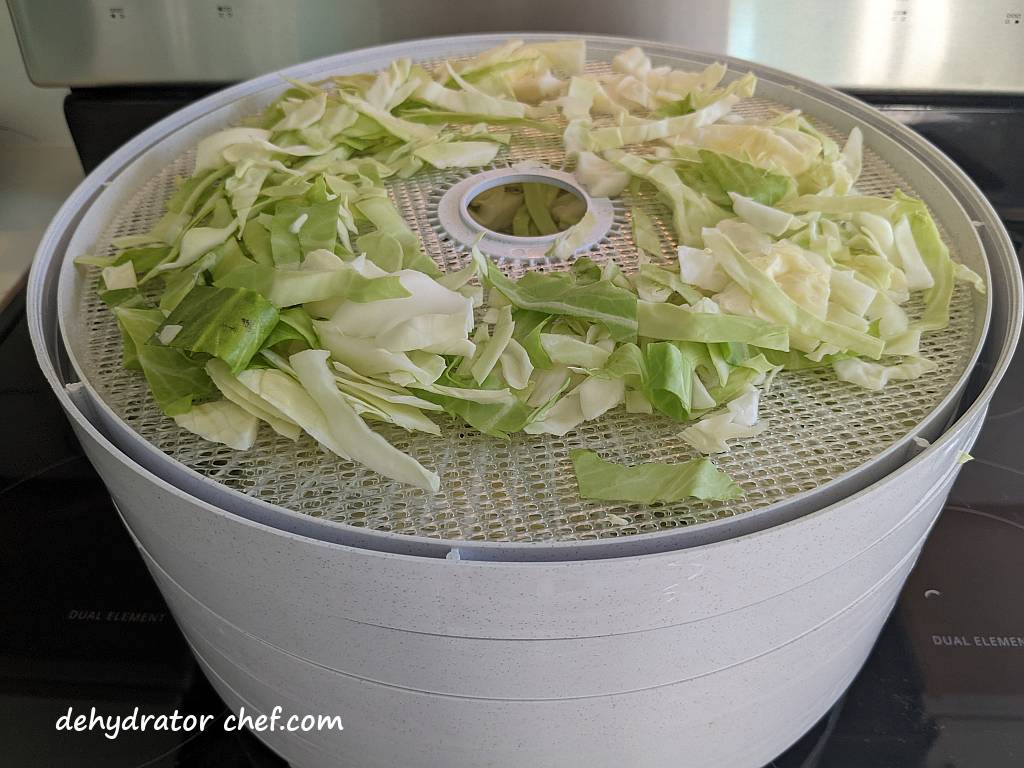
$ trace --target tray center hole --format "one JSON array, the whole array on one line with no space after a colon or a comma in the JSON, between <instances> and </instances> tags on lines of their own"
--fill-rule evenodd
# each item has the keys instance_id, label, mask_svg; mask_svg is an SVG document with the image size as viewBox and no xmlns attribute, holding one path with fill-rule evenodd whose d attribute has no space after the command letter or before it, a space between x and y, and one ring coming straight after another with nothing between
<instances>
[{"instance_id":1,"label":"tray center hole","mask_svg":"<svg viewBox=\"0 0 1024 768\"><path fill-rule=\"evenodd\" d=\"M467 208L470 216L483 229L508 237L534 238L556 235L579 223L587 211L587 202L576 192L537 176L535 180L500 183L479 191L469 200Z\"/></svg>"}]
</instances>

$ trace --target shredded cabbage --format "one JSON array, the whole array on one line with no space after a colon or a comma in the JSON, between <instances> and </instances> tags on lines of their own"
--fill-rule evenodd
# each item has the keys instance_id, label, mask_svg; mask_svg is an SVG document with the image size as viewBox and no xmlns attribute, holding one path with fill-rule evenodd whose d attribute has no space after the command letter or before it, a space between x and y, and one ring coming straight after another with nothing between
<instances>
[{"instance_id":1,"label":"shredded cabbage","mask_svg":"<svg viewBox=\"0 0 1024 768\"><path fill-rule=\"evenodd\" d=\"M608 73L587 73L585 43L575 40L529 44L515 39L461 61L445 61L430 69L399 59L380 72L339 76L315 84L296 81L250 124L220 130L198 142L194 171L167 201L166 212L150 231L117 238L115 253L80 256L78 264L98 271L99 296L112 310L122 333L123 365L143 374L158 407L187 431L243 451L254 444L261 423L292 440L306 432L327 451L430 493L442 480L369 426L381 422L406 430L440 435L442 411L499 440L517 433L564 435L616 408L681 422L681 439L700 453L715 454L768 428L758 412L760 395L813 367L833 372L837 384L873 389L931 374L943 363L922 356L927 334L945 328L957 281L984 293L985 278L953 261L925 204L897 192L891 199L857 194L863 162L863 134L855 127L841 147L798 112L751 120L735 107L757 87L753 75L731 75L721 63L693 72L655 65L639 48L620 52ZM565 267L514 278L476 247L462 264L439 269L387 186L421 172L511 163L520 128L561 137L569 168L592 197L626 197L637 269L582 255L595 220L575 194L531 182L487 190L470 203L469 212L481 226L511 237L554 236L549 255ZM589 451L571 452L582 497L644 503L685 498L729 499L742 492L704 457L680 464L613 465ZM669 210L671 230L665 230L640 194L651 189Z\"/></svg>"},{"instance_id":2,"label":"shredded cabbage","mask_svg":"<svg viewBox=\"0 0 1024 768\"><path fill-rule=\"evenodd\" d=\"M750 385L741 395L727 404L726 410L720 413L704 417L681 432L680 437L701 453L711 454L729 451L728 440L752 438L764 431L768 425L759 420L758 411L760 391Z\"/></svg>"}]
</instances>

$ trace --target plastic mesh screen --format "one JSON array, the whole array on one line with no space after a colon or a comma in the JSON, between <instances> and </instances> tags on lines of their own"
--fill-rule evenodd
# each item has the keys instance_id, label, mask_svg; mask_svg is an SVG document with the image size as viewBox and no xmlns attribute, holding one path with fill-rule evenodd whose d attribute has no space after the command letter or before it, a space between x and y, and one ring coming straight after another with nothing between
<instances>
[{"instance_id":1,"label":"plastic mesh screen","mask_svg":"<svg viewBox=\"0 0 1024 768\"><path fill-rule=\"evenodd\" d=\"M128 425L166 454L199 472L238 491L302 513L360 527L448 539L503 541L581 540L644 533L738 515L813 489L865 464L923 420L956 384L973 352L975 310L967 288L956 289L949 328L925 336L921 352L939 364L938 372L917 381L896 384L877 394L836 380L830 370L780 374L762 406L769 428L757 437L736 443L730 452L716 456L716 464L745 489L742 498L728 502L689 501L671 504L628 505L580 500L568 455L572 448L592 448L608 460L626 463L681 461L696 455L678 436L682 426L664 417L628 415L621 408L563 437L516 435L507 443L480 434L455 419L440 417L442 437L410 433L389 425L374 425L391 442L441 474L442 488L435 496L399 485L322 450L307 436L293 443L264 426L254 448L242 453L204 441L179 428L155 406L141 374L122 368L120 335L112 315L94 293L98 270L89 270L79 317L88 327L88 343L79 358L98 393ZM438 196L464 174L434 171L391 184L390 193L430 254L448 270L463 266L467 257L440 230L435 212ZM96 253L102 253L112 237L146 231L157 219L177 177L189 174L193 158L186 154L142 187L131 204L115 214ZM667 262L674 250L668 212L650 196L617 206L616 224L591 255L599 261L613 256L627 272L636 266L636 250L629 233L628 206L642 205L659 224ZM496 165L506 165L529 159L560 168L565 160L559 137L521 128ZM883 160L867 150L859 191L886 196L898 188L914 194ZM750 99L738 111L749 115L787 108L761 99ZM817 126L835 137L828 125ZM509 266L512 275L523 267Z\"/></svg>"}]
</instances>

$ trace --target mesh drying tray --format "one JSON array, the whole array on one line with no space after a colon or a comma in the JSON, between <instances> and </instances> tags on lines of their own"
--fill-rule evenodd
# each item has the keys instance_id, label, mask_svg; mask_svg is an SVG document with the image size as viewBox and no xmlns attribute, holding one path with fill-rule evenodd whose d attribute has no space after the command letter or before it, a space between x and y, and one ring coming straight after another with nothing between
<instances>
[{"instance_id":1,"label":"mesh drying tray","mask_svg":"<svg viewBox=\"0 0 1024 768\"><path fill-rule=\"evenodd\" d=\"M164 454L200 476L253 499L326 521L374 531L474 542L570 542L654 534L671 529L701 529L764 515L782 520L817 509L874 482L907 458L911 436L936 437L950 417L982 344L990 304L960 284L954 294L949 328L925 335L921 353L940 364L935 374L875 393L836 380L830 369L781 373L762 405L769 429L714 459L744 489L743 497L732 501L637 505L580 500L569 458L570 449L588 447L615 462L680 461L697 455L678 437L682 426L664 417L627 414L620 408L562 437L517 434L507 443L481 434L453 418L440 417L440 438L373 423L388 440L441 474L441 490L435 495L401 485L323 451L307 435L293 443L264 426L253 449L241 452L204 441L181 429L157 409L140 374L122 368L120 335L112 315L95 294L100 270L71 268L70 259L82 252L109 253L111 237L146 231L158 217L177 177L191 173L192 148L201 137L257 111L285 87L284 80L263 78L241 95L214 94L202 118L188 122L167 118L165 135L120 175L117 186L93 205L73 237L61 278L61 325L73 365L99 407ZM799 107L825 133L841 141L854 124L865 132L864 171L856 188L864 194L888 195L897 189L926 200L954 256L988 278L983 248L956 196L930 173L926 163L889 137L906 130L864 106L830 90L759 66L643 42L591 37L588 41L589 69L604 70L615 53L632 44L642 45L656 64L696 70L716 59L728 61L731 75L752 69L759 77L758 97L741 102L738 113L755 116ZM430 255L447 270L464 266L469 254L441 227L436 210L441 195L468 172L425 171L389 186L390 194ZM506 38L490 36L443 39L368 49L301 66L288 74L306 78L377 69L401 55L425 62L471 54ZM649 195L615 202L613 225L588 255L599 261L613 256L627 272L635 268L637 253L630 234L628 209L635 204L650 212L659 226L666 261L675 257L667 210ZM566 166L560 137L520 127L492 168L533 160L557 169ZM558 269L566 266L505 263L506 272L515 276L527 268Z\"/></svg>"}]
</instances>

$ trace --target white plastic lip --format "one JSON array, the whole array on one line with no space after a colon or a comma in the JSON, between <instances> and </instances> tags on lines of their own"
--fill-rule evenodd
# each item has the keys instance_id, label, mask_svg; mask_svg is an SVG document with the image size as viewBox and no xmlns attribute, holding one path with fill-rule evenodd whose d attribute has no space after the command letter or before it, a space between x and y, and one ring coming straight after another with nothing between
<instances>
[{"instance_id":1,"label":"white plastic lip","mask_svg":"<svg viewBox=\"0 0 1024 768\"><path fill-rule=\"evenodd\" d=\"M438 220L443 228L454 241L467 249L477 245L482 252L498 260L510 260L536 263L553 260L548 254L552 244L565 234L568 230L549 235L522 237L496 232L485 227L475 220L469 210L470 203L480 194L500 186L517 183L541 183L554 186L574 194L582 199L593 222L585 238L575 252L586 251L601 241L614 224L614 208L609 198L592 198L572 174L542 166L528 169L512 167L494 169L469 176L452 185L442 196L438 204Z\"/></svg>"}]
</instances>

